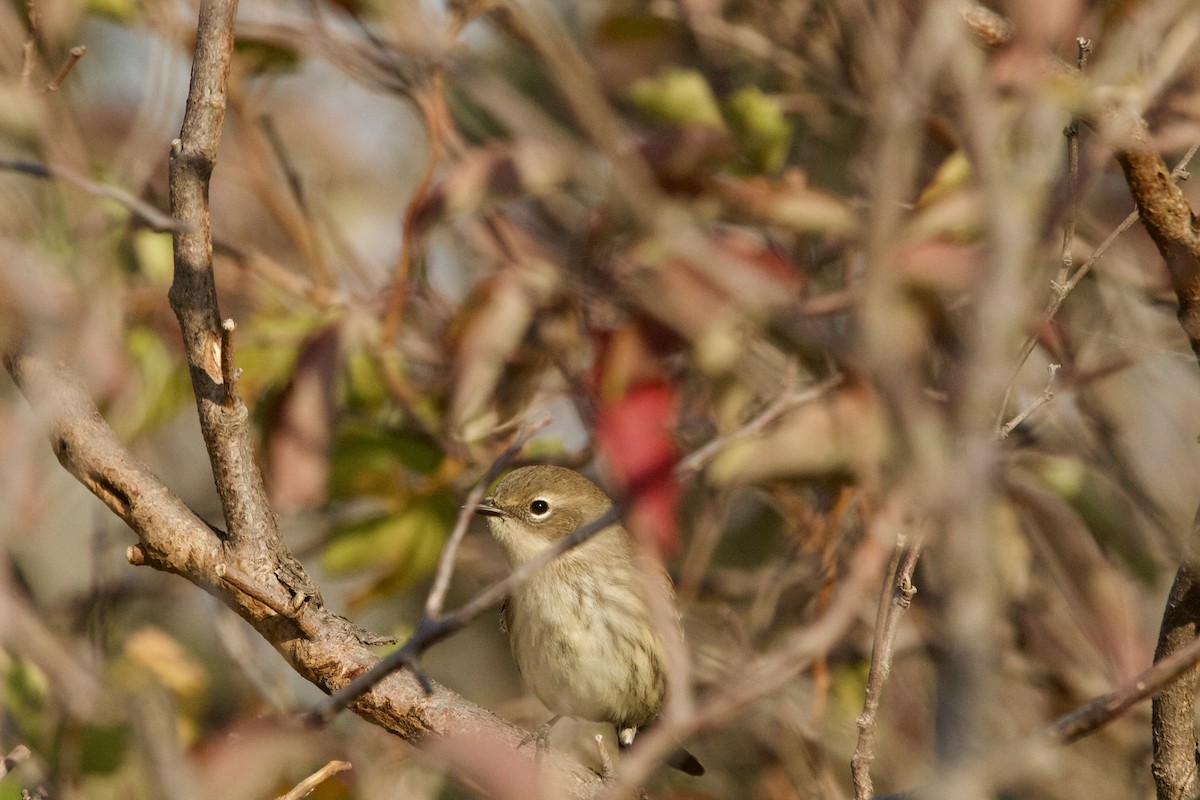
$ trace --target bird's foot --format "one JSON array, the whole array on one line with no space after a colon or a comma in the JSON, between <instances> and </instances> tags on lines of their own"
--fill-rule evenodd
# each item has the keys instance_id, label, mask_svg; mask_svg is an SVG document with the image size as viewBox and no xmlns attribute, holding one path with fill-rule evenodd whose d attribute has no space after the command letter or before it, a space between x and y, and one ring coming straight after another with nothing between
<instances>
[{"instance_id":1,"label":"bird's foot","mask_svg":"<svg viewBox=\"0 0 1200 800\"><path fill-rule=\"evenodd\" d=\"M549 749L551 730L555 723L561 719L561 715L556 715L534 731L526 735L520 744L521 747L533 743L535 746L535 758L540 761L541 759Z\"/></svg>"}]
</instances>

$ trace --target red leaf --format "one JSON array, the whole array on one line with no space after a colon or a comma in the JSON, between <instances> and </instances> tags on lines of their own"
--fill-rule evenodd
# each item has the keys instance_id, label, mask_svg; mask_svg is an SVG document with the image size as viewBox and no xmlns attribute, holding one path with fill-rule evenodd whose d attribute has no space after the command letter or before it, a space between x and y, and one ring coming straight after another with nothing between
<instances>
[{"instance_id":1,"label":"red leaf","mask_svg":"<svg viewBox=\"0 0 1200 800\"><path fill-rule=\"evenodd\" d=\"M678 455L671 435L676 409L676 390L664 380L654 379L631 386L621 398L603 404L599 411L596 426L597 443L615 479L624 490L632 493L632 504L627 519L631 532L637 537L653 541L661 554L673 554L679 547L675 516L681 490L673 471Z\"/></svg>"}]
</instances>

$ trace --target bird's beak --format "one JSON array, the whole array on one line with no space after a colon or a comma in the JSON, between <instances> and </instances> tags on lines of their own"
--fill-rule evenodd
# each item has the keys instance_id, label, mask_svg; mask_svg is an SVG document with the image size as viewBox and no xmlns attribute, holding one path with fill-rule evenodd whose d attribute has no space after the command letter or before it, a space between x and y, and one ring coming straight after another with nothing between
<instances>
[{"instance_id":1,"label":"bird's beak","mask_svg":"<svg viewBox=\"0 0 1200 800\"><path fill-rule=\"evenodd\" d=\"M476 508L476 512L482 515L495 517L504 516L504 512L494 504L493 498L489 497L485 497Z\"/></svg>"}]
</instances>

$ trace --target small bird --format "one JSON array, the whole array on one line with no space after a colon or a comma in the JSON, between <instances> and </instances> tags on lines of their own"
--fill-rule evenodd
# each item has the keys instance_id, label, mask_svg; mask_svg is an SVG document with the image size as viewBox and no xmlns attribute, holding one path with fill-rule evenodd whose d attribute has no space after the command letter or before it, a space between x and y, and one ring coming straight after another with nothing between
<instances>
[{"instance_id":1,"label":"small bird","mask_svg":"<svg viewBox=\"0 0 1200 800\"><path fill-rule=\"evenodd\" d=\"M643 571L637 566L628 532L616 522L544 566L510 595L501 612L517 667L534 693L555 715L548 726L564 716L614 724L620 748L630 747L637 733L660 716L665 698L665 649L649 607ZM476 509L488 518L491 533L503 547L513 568L532 558L578 528L606 514L613 504L610 498L587 478L567 468L544 465L519 468L507 474ZM704 767L682 747L667 763L688 774L703 775ZM661 589L674 611L674 591L666 572L660 569Z\"/></svg>"}]
</instances>

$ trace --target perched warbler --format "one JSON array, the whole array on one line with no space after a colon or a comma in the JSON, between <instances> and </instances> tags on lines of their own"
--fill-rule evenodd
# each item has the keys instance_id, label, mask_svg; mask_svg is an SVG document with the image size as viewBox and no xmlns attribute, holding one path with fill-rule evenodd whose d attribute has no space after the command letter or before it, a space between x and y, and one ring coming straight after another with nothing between
<instances>
[{"instance_id":1,"label":"perched warbler","mask_svg":"<svg viewBox=\"0 0 1200 800\"><path fill-rule=\"evenodd\" d=\"M614 724L620 747L630 747L638 731L654 721L662 711L665 694L664 641L655 623L647 593L647 576L635 561L629 533L616 522L546 565L511 593L501 614L516 664L531 689L555 716L548 725L565 716ZM601 489L576 471L556 466L530 466L509 472L477 508L488 520L490 531L504 548L511 566L516 566L608 512L613 502ZM673 587L665 571L657 567L652 573L660 582L658 590L670 606L671 635L679 635ZM681 747L667 763L691 775L702 775L705 769L694 757Z\"/></svg>"}]
</instances>

